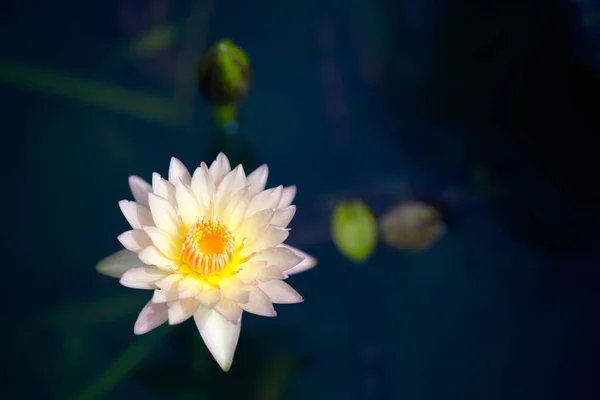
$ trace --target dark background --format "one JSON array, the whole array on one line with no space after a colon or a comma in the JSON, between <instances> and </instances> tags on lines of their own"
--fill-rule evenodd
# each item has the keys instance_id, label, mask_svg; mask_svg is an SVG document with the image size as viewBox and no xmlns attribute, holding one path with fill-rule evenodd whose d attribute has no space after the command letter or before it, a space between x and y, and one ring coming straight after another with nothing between
<instances>
[{"instance_id":1,"label":"dark background","mask_svg":"<svg viewBox=\"0 0 600 400\"><path fill-rule=\"evenodd\" d=\"M599 308L600 304L598 136L600 125L599 51L600 3L566 1L368 0L283 2L121 0L84 2L27 0L0 5L1 164L3 168L1 249L3 266L2 387L8 398L97 399L401 399L405 400L472 399L598 399ZM130 197L126 176L136 173L148 180L153 171L166 175L170 156L178 157L190 168L213 158L220 149L229 153L233 162L243 161L246 172L265 162L270 168L269 185L298 185L297 210L289 242L318 257L319 266L289 280L306 300L298 306L279 306L277 319L247 316L231 372L223 373L206 350L191 321L135 338L131 328L148 295L95 273L94 264L120 247L115 237L128 228L116 202ZM329 219L334 202L351 197L361 197L379 217L392 204L407 198L426 197L447 206L448 233L426 253L410 255L380 244L369 262L356 265L338 253L330 240ZM214 128L209 108L197 94L192 68L208 44L227 35L248 52L256 75L241 111L239 135L226 139ZM160 25L174 26L179 33L170 45L144 57L132 55L126 44L146 31ZM162 101L137 102L85 82L101 82L157 96ZM485 170L486 182L473 178Z\"/></svg>"}]
</instances>

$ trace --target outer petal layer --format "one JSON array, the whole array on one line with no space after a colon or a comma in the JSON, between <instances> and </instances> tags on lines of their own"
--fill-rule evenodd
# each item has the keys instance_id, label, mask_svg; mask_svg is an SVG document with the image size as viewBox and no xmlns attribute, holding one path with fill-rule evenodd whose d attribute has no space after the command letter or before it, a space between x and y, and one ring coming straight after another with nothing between
<instances>
[{"instance_id":1,"label":"outer petal layer","mask_svg":"<svg viewBox=\"0 0 600 400\"><path fill-rule=\"evenodd\" d=\"M284 271L287 275L291 275L303 272L314 267L317 263L317 259L298 249L294 247L285 244L281 244L277 247L281 248L285 248L291 250L295 254L305 259L295 266L291 268Z\"/></svg>"},{"instance_id":2,"label":"outer petal layer","mask_svg":"<svg viewBox=\"0 0 600 400\"><path fill-rule=\"evenodd\" d=\"M142 309L134 326L134 334L141 335L146 333L165 323L168 319L168 308L166 303L158 304L151 301Z\"/></svg>"},{"instance_id":3,"label":"outer petal layer","mask_svg":"<svg viewBox=\"0 0 600 400\"><path fill-rule=\"evenodd\" d=\"M97 264L96 269L101 274L116 278L120 278L126 271L137 266L146 265L140 261L137 254L125 249L123 249L109 256L102 260Z\"/></svg>"},{"instance_id":4,"label":"outer petal layer","mask_svg":"<svg viewBox=\"0 0 600 400\"><path fill-rule=\"evenodd\" d=\"M200 307L194 314L194 319L198 329L207 347L217 362L224 371L228 371L231 366L238 341L241 327L241 319L238 324L234 324L213 310Z\"/></svg>"}]
</instances>

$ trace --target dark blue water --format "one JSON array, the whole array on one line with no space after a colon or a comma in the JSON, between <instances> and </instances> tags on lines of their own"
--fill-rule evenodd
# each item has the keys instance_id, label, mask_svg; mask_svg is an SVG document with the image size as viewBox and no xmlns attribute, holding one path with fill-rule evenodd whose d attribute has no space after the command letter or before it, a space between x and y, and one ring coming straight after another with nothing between
<instances>
[{"instance_id":1,"label":"dark blue water","mask_svg":"<svg viewBox=\"0 0 600 400\"><path fill-rule=\"evenodd\" d=\"M485 93L504 93L491 66L501 64L508 83L531 51L548 7L532 1L505 11L483 10L468 2L403 1L301 2L179 2L157 1L63 2L59 5L30 0L2 6L1 60L110 83L170 99L176 92L186 123L176 126L75 100L2 77L3 186L4 222L0 241L4 263L3 386L9 398L160 399L216 398L271 399L593 399L600 394L596 384L599 328L596 322L599 293L597 211L583 200L594 197L573 183L587 178L589 186L597 186L593 171L581 169L570 187L536 151L546 142L512 134L512 126L493 120L491 111L503 101ZM117 281L98 275L93 266L102 258L120 249L116 236L129 228L116 203L130 196L126 178L133 173L150 180L152 171L166 175L170 157L176 156L191 168L212 159L219 150L230 150L248 171L265 162L270 167L269 185L298 185L297 212L289 242L320 259L317 268L289 279L306 300L301 305L279 306L277 319L246 315L232 371L223 374L204 348L192 322L137 338L131 328L148 294L122 287ZM378 214L405 197L425 197L445 203L453 219L447 234L425 254L405 254L381 244L367 264L355 265L337 252L328 235L331 204L348 196L362 198ZM184 77L206 44L225 36L232 38L249 53L256 76L242 108L240 135L221 145L208 108L196 94L193 77ZM173 23L184 31L170 48L143 60L122 57L124 45L143 29ZM500 190L489 194L472 183L473 169L483 164ZM584 33L563 38L578 43L578 60L593 61L593 45ZM570 136L590 128L569 114L575 128L556 141L568 144ZM564 29L577 31L574 4L562 4L571 17ZM439 46L463 26L463 36L448 49ZM482 48L479 62L464 56L470 46ZM385 191L390 182L408 187L409 192ZM489 32L505 32L499 48ZM483 87L477 95L468 81ZM460 196L449 201L449 190Z\"/></svg>"}]
</instances>

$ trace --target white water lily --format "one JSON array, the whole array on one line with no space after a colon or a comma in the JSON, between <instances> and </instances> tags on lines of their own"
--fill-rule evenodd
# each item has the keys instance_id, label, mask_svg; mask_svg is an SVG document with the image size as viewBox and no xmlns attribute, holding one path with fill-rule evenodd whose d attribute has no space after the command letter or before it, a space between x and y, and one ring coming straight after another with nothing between
<instances>
[{"instance_id":1,"label":"white water lily","mask_svg":"<svg viewBox=\"0 0 600 400\"><path fill-rule=\"evenodd\" d=\"M192 175L177 158L172 158L167 181L154 172L151 185L139 177L131 176L129 182L135 201L122 201L118 204L132 229L121 234L118 239L125 248L101 261L96 267L100 273L119 278L122 285L132 288L153 290L153 297L142 310L134 326L134 334L144 334L166 322L172 325L180 323L193 316L199 332L212 355L224 371L229 371L238 341L243 311L263 316L276 316L273 304L300 303L303 299L293 288L283 281L290 275L304 271L316 265L316 260L298 249L283 244L289 233L288 225L295 213L295 206L291 205L297 188L280 186L265 190L269 167L263 165L247 176L241 164L232 170L226 156L221 153L209 168L204 162Z\"/></svg>"}]
</instances>

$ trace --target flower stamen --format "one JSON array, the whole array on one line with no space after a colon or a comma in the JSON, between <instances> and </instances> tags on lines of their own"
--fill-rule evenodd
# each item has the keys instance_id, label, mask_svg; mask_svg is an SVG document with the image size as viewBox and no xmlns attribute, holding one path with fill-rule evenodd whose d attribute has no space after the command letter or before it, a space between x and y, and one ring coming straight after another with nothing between
<instances>
[{"instance_id":1,"label":"flower stamen","mask_svg":"<svg viewBox=\"0 0 600 400\"><path fill-rule=\"evenodd\" d=\"M227 227L217 218L205 218L201 221L197 221L188 231L183 242L181 253L181 261L185 263L194 271L205 276L208 276L220 273L232 260L235 254L234 237Z\"/></svg>"}]
</instances>

